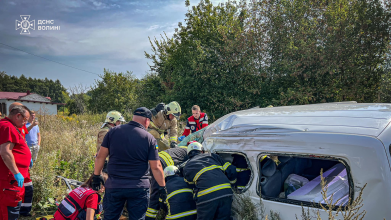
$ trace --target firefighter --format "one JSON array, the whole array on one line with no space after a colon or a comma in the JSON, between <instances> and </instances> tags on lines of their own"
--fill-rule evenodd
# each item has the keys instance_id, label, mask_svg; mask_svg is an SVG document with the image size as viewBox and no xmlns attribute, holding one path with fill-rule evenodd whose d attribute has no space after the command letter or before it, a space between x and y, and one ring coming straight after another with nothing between
<instances>
[{"instance_id":1,"label":"firefighter","mask_svg":"<svg viewBox=\"0 0 391 220\"><path fill-rule=\"evenodd\" d=\"M106 118L104 124L102 125L97 137L97 153L98 153L102 143L105 136L109 130L111 128L119 125L123 122L125 122L125 120L121 113L117 111L110 111L106 116ZM105 164L103 170L104 173L107 173L107 161L106 159Z\"/></svg>"},{"instance_id":2,"label":"firefighter","mask_svg":"<svg viewBox=\"0 0 391 220\"><path fill-rule=\"evenodd\" d=\"M184 168L184 175L185 181L194 186L194 196L197 208L197 220L210 219L230 219L233 192L231 186L235 184L237 176L236 167L225 161L219 156L213 153L205 153L201 144L197 142L191 142L188 146L187 150L189 159Z\"/></svg>"},{"instance_id":3,"label":"firefighter","mask_svg":"<svg viewBox=\"0 0 391 220\"><path fill-rule=\"evenodd\" d=\"M187 120L185 129L181 137L178 138L179 141L181 141L191 133L193 133L202 129L208 126L208 117L206 113L201 112L200 108L198 105L194 105L192 108L192 116L190 116Z\"/></svg>"},{"instance_id":4,"label":"firefighter","mask_svg":"<svg viewBox=\"0 0 391 220\"><path fill-rule=\"evenodd\" d=\"M161 198L164 203L167 207L167 214L166 219L193 220L197 219L196 210L196 205L193 199L193 191L191 187L184 180L184 178L179 175L180 173L179 169L175 166L169 166L164 169L164 174L166 182L166 198Z\"/></svg>"},{"instance_id":5,"label":"firefighter","mask_svg":"<svg viewBox=\"0 0 391 220\"><path fill-rule=\"evenodd\" d=\"M155 108L151 110L153 116L151 122L149 126L148 131L154 136L158 143L159 151L165 150L169 148L174 148L178 146L177 141L178 141L177 134L177 121L181 114L181 108L178 102L174 101L166 105L163 103L159 103ZM168 145L164 143L164 135L168 130L170 136L169 140L170 144Z\"/></svg>"},{"instance_id":6,"label":"firefighter","mask_svg":"<svg viewBox=\"0 0 391 220\"><path fill-rule=\"evenodd\" d=\"M237 174L237 181L235 185L235 186L239 193L240 192L245 188L249 181L251 176L251 171L248 167L248 165L246 159L242 155L234 154L233 153L233 157L232 166L233 164L236 168Z\"/></svg>"},{"instance_id":7,"label":"firefighter","mask_svg":"<svg viewBox=\"0 0 391 220\"><path fill-rule=\"evenodd\" d=\"M188 160L187 149L188 148L173 148L160 152L159 153L159 158L162 165L163 171L166 167L171 166L178 166ZM151 176L151 190L149 207L148 207L146 215L146 219L155 219L158 212L160 208L159 199L159 186L153 176Z\"/></svg>"}]
</instances>

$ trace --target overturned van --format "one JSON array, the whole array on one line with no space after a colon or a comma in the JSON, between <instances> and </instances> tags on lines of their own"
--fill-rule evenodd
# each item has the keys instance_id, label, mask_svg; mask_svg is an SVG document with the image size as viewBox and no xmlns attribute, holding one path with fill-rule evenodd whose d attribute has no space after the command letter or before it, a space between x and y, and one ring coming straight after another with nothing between
<instances>
[{"instance_id":1,"label":"overturned van","mask_svg":"<svg viewBox=\"0 0 391 220\"><path fill-rule=\"evenodd\" d=\"M362 196L364 206L360 209L367 211L365 219L378 219L391 218L391 174L389 159L391 143L391 129L389 125L391 118L391 104L360 104L353 102L308 105L264 108L256 108L232 113L221 118L206 128L203 135L203 146L209 151L220 154L226 161L231 161L235 158L240 157L246 161L249 177L240 189L240 193L248 194L252 199L254 203L259 203L261 197L266 213L273 211L279 213L281 219L295 219L296 214L299 218L302 213L302 207L318 211L316 204L325 203L321 195L320 176L321 169L328 189L327 196L330 200L332 194L333 203L343 207L349 204L349 198L356 198L363 187L367 184ZM322 219L327 219L326 211L320 210Z\"/></svg>"}]
</instances>

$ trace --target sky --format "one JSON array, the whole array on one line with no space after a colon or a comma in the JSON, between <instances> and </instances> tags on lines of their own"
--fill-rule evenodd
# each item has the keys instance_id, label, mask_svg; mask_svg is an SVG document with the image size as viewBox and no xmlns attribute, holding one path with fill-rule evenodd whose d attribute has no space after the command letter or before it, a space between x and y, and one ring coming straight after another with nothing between
<instances>
[{"instance_id":1,"label":"sky","mask_svg":"<svg viewBox=\"0 0 391 220\"><path fill-rule=\"evenodd\" d=\"M4 71L9 75L19 76L23 74L27 77L38 78L59 79L66 89L77 85L91 86L99 76L105 68L115 72L121 72L132 71L136 77L141 78L148 72L151 61L145 58L144 51L151 52L151 47L148 37L160 39L164 31L170 38L180 22L184 23L185 15L188 9L184 0L144 0L140 1L124 0L39 0L5 0L0 2L0 71ZM47 26L60 27L59 30L38 30L38 26ZM26 28L27 23L36 29L28 29L29 34L21 34ZM38 24L38 20L48 20L53 22L47 25ZM17 24L25 24L24 29L20 28L16 31ZM199 0L190 0L191 5L199 4ZM19 23L25 18L20 15L30 15L25 22ZM214 5L225 0L213 0Z\"/></svg>"}]
</instances>

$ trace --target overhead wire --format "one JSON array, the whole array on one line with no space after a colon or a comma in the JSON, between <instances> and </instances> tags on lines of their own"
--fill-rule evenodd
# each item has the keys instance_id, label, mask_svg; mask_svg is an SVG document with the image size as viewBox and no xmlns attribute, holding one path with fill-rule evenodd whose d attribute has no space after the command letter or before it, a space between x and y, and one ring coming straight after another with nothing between
<instances>
[{"instance_id":1,"label":"overhead wire","mask_svg":"<svg viewBox=\"0 0 391 220\"><path fill-rule=\"evenodd\" d=\"M30 55L38 57L46 60L52 62L65 66L81 71L82 71L99 76L99 74L89 71L85 70L72 66L71 66L67 64L61 63L47 58L34 54L23 50L0 42L0 45L4 45L5 46L13 49L19 51L26 53Z\"/></svg>"}]
</instances>

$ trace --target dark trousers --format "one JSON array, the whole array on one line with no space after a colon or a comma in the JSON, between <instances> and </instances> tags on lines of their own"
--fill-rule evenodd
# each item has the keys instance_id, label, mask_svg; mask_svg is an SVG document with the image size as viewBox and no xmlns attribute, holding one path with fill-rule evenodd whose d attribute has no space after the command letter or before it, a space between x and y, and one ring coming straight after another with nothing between
<instances>
[{"instance_id":1,"label":"dark trousers","mask_svg":"<svg viewBox=\"0 0 391 220\"><path fill-rule=\"evenodd\" d=\"M126 201L127 206L127 210L129 215L129 220L134 220L145 219L145 215L148 207L149 199L149 188L130 188L114 189L108 188L110 189L105 189L105 195L103 200L104 218L106 220L118 220L121 214L123 209Z\"/></svg>"},{"instance_id":2,"label":"dark trousers","mask_svg":"<svg viewBox=\"0 0 391 220\"><path fill-rule=\"evenodd\" d=\"M19 217L19 213L21 205L21 201L17 204L18 205L14 207L4 206L0 205L0 220L17 220Z\"/></svg>"},{"instance_id":3,"label":"dark trousers","mask_svg":"<svg viewBox=\"0 0 391 220\"><path fill-rule=\"evenodd\" d=\"M31 180L30 177L26 177L24 182L24 186L25 190L24 197L22 202L20 211L20 215L25 216L29 216L32 208L33 192L33 185Z\"/></svg>"},{"instance_id":4,"label":"dark trousers","mask_svg":"<svg viewBox=\"0 0 391 220\"><path fill-rule=\"evenodd\" d=\"M232 197L233 196L228 196L226 197L220 198L212 201L203 203L201 204L197 204L197 220L229 220L231 215Z\"/></svg>"}]
</instances>

